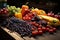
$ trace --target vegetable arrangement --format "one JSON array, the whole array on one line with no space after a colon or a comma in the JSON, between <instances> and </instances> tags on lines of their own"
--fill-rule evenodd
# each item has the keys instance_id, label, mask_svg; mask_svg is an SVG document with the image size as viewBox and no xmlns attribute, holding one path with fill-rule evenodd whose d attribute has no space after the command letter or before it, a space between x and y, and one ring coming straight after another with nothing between
<instances>
[{"instance_id":1,"label":"vegetable arrangement","mask_svg":"<svg viewBox=\"0 0 60 40\"><path fill-rule=\"evenodd\" d=\"M19 7L17 8L14 6L9 6L9 4L6 8L0 9L0 19L1 17L0 21L2 21L2 23L0 25L5 27L9 29L14 32L14 31L20 34L22 35L20 36L32 36L41 35L46 32L52 33L56 32L57 28L56 30L56 27L60 26L60 15L52 13L53 12L49 12L48 14L43 10L39 10L41 9L35 8L29 9L29 6L25 5L21 5L23 6L20 8ZM2 20L2 18L3 18L3 19Z\"/></svg>"}]
</instances>

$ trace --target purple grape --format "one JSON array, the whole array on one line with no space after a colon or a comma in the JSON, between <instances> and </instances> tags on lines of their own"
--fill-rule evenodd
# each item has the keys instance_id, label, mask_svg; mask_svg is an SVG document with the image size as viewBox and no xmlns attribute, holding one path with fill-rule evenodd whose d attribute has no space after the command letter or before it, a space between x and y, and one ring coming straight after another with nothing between
<instances>
[{"instance_id":1,"label":"purple grape","mask_svg":"<svg viewBox=\"0 0 60 40\"><path fill-rule=\"evenodd\" d=\"M27 35L26 36L28 35L29 37L29 33L31 36L32 29L31 31L32 26L26 22L22 20L18 20L17 18L13 17L12 17L7 20L9 24L8 27L11 31L14 31L20 34L21 34L21 36Z\"/></svg>"},{"instance_id":2,"label":"purple grape","mask_svg":"<svg viewBox=\"0 0 60 40\"><path fill-rule=\"evenodd\" d=\"M47 24L48 23L44 20L40 20L42 21L37 22L43 26L46 26Z\"/></svg>"}]
</instances>

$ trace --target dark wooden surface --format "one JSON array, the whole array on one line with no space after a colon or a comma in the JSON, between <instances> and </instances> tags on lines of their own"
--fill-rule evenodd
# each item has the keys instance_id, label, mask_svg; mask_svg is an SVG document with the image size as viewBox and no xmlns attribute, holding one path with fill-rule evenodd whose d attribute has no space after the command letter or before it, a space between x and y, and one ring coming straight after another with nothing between
<instances>
[{"instance_id":1,"label":"dark wooden surface","mask_svg":"<svg viewBox=\"0 0 60 40\"><path fill-rule=\"evenodd\" d=\"M57 32L53 34L45 33L42 35L40 35L35 37L34 36L32 40L60 40L60 30L57 30ZM16 40L9 35L7 34L9 33L7 33L3 30L0 28L0 40ZM25 37L24 39L29 40L31 40L32 37L30 38Z\"/></svg>"},{"instance_id":2,"label":"dark wooden surface","mask_svg":"<svg viewBox=\"0 0 60 40\"><path fill-rule=\"evenodd\" d=\"M13 38L7 33L2 29L0 27L0 40L16 40Z\"/></svg>"}]
</instances>

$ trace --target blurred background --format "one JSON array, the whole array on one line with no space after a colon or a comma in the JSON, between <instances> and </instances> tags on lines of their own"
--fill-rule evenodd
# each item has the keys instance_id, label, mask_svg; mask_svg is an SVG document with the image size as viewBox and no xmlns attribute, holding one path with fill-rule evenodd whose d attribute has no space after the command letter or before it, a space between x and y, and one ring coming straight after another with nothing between
<instances>
[{"instance_id":1,"label":"blurred background","mask_svg":"<svg viewBox=\"0 0 60 40\"><path fill-rule=\"evenodd\" d=\"M29 6L29 7L33 7L45 10L47 13L47 11L51 11L51 10L55 12L56 13L60 11L60 9L59 0L7 0L7 4L16 6L17 8L19 6L20 7L25 4L26 4L27 1Z\"/></svg>"},{"instance_id":2,"label":"blurred background","mask_svg":"<svg viewBox=\"0 0 60 40\"><path fill-rule=\"evenodd\" d=\"M0 8L2 8L2 6L5 7L7 5L5 4L12 5L18 7L20 7L28 2L28 4L27 4L30 8L33 7L45 10L46 12L51 11L56 12L54 13L60 12L60 9L59 0L0 0ZM4 5L2 5L3 3Z\"/></svg>"}]
</instances>

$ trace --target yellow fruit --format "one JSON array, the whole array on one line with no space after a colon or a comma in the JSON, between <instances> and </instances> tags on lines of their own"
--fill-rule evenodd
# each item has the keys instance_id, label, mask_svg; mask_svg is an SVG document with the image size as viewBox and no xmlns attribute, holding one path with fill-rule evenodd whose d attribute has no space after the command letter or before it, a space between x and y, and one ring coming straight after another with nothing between
<instances>
[{"instance_id":1,"label":"yellow fruit","mask_svg":"<svg viewBox=\"0 0 60 40\"><path fill-rule=\"evenodd\" d=\"M48 16L41 15L37 15L41 18L39 19L46 20L47 21L49 25L53 25L56 26L60 25L60 23L59 19Z\"/></svg>"},{"instance_id":2,"label":"yellow fruit","mask_svg":"<svg viewBox=\"0 0 60 40\"><path fill-rule=\"evenodd\" d=\"M46 15L46 12L44 10L40 10L37 8L36 8L32 10L32 12L36 12L37 15Z\"/></svg>"},{"instance_id":3,"label":"yellow fruit","mask_svg":"<svg viewBox=\"0 0 60 40\"><path fill-rule=\"evenodd\" d=\"M22 13L15 13L15 17L19 19L22 19Z\"/></svg>"},{"instance_id":4,"label":"yellow fruit","mask_svg":"<svg viewBox=\"0 0 60 40\"><path fill-rule=\"evenodd\" d=\"M38 16L39 15L46 15L46 12L43 10L39 10Z\"/></svg>"}]
</instances>

